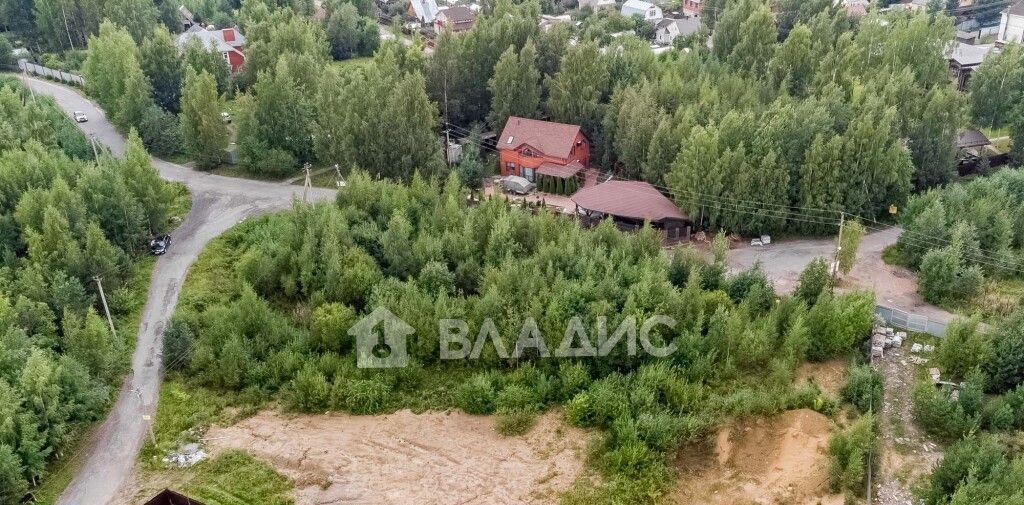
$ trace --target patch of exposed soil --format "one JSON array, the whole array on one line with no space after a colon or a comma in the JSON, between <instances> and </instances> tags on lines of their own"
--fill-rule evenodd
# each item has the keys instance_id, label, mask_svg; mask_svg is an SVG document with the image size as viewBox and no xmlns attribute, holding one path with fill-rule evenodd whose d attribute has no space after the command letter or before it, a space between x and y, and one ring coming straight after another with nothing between
<instances>
[{"instance_id":1,"label":"patch of exposed soil","mask_svg":"<svg viewBox=\"0 0 1024 505\"><path fill-rule=\"evenodd\" d=\"M845 380L849 362L846 358L839 358L823 362L818 363L806 362L798 368L796 374L796 383L798 386L808 382L813 382L825 393L830 395L837 396Z\"/></svg>"},{"instance_id":2,"label":"patch of exposed soil","mask_svg":"<svg viewBox=\"0 0 1024 505\"><path fill-rule=\"evenodd\" d=\"M828 417L808 409L801 409L783 413L772 417L741 422L721 429L713 441L701 445L684 448L681 452L677 463L679 478L677 486L666 502L672 504L713 504L730 505L753 504L808 504L839 505L843 503L843 495L830 493L828 489L828 459L826 451L832 425Z\"/></svg>"},{"instance_id":3,"label":"patch of exposed soil","mask_svg":"<svg viewBox=\"0 0 1024 505\"><path fill-rule=\"evenodd\" d=\"M930 472L933 466L942 458L943 452L941 448L928 440L913 422L911 393L914 386L914 365L910 360L909 349L914 341L906 341L902 347L886 350L884 357L876 361L875 366L884 376L884 400L881 415L881 428L883 456L880 472L874 485L875 503L882 505L911 505L913 501L911 486L914 481Z\"/></svg>"},{"instance_id":4,"label":"patch of exposed soil","mask_svg":"<svg viewBox=\"0 0 1024 505\"><path fill-rule=\"evenodd\" d=\"M530 432L520 437L504 437L496 433L494 418L467 415L460 412L432 412L417 414L405 410L384 416L314 415L292 416L273 411L266 411L232 426L211 429L206 436L211 450L243 449L266 461L296 482L296 504L436 504L477 503L500 504L551 503L576 480L583 470L587 433L564 425L559 414L550 412L540 417Z\"/></svg>"}]
</instances>

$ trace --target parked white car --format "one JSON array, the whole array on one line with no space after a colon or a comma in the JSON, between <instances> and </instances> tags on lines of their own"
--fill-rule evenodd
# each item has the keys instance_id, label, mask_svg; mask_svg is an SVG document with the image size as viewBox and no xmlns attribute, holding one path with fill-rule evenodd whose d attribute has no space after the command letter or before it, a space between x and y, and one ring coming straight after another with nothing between
<instances>
[{"instance_id":1,"label":"parked white car","mask_svg":"<svg viewBox=\"0 0 1024 505\"><path fill-rule=\"evenodd\" d=\"M81 111L74 111L72 114L73 120L79 123L83 123L88 121L87 117L85 113Z\"/></svg>"}]
</instances>

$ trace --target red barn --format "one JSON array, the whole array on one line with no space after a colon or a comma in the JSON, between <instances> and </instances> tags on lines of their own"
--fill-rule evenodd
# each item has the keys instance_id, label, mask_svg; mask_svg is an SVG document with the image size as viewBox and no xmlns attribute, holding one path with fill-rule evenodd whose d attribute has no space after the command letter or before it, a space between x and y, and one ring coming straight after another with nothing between
<instances>
[{"instance_id":1,"label":"red barn","mask_svg":"<svg viewBox=\"0 0 1024 505\"><path fill-rule=\"evenodd\" d=\"M502 176L517 175L534 182L539 174L564 179L572 178L589 166L590 149L588 140L581 130L580 126L522 118L513 116L509 118L497 142L497 146L500 154L500 171Z\"/></svg>"}]
</instances>

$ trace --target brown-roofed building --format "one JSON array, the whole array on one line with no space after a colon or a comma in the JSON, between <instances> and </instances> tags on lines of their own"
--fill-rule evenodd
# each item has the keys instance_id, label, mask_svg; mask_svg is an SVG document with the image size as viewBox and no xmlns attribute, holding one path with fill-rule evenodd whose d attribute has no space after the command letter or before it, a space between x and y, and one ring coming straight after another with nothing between
<instances>
[{"instance_id":1,"label":"brown-roofed building","mask_svg":"<svg viewBox=\"0 0 1024 505\"><path fill-rule=\"evenodd\" d=\"M589 142L579 126L517 117L513 116L509 118L497 142L500 161L500 171L502 176L514 175L523 177L532 182L536 181L537 174L564 179L574 177L589 166Z\"/></svg>"},{"instance_id":2,"label":"brown-roofed building","mask_svg":"<svg viewBox=\"0 0 1024 505\"><path fill-rule=\"evenodd\" d=\"M475 25L476 15L469 7L463 6L454 6L439 11L434 21L435 28L438 32L443 31L446 27L451 29L454 32L461 32L469 30Z\"/></svg>"},{"instance_id":3,"label":"brown-roofed building","mask_svg":"<svg viewBox=\"0 0 1024 505\"><path fill-rule=\"evenodd\" d=\"M609 217L622 229L633 230L640 228L645 222L649 222L656 228L663 229L669 239L688 239L692 221L678 209L674 202L648 183L640 181L610 181L582 189L571 197L585 223L590 224Z\"/></svg>"},{"instance_id":4,"label":"brown-roofed building","mask_svg":"<svg viewBox=\"0 0 1024 505\"><path fill-rule=\"evenodd\" d=\"M190 498L186 496L168 489L165 489L150 500L145 503L145 505L205 505L201 502Z\"/></svg>"}]
</instances>

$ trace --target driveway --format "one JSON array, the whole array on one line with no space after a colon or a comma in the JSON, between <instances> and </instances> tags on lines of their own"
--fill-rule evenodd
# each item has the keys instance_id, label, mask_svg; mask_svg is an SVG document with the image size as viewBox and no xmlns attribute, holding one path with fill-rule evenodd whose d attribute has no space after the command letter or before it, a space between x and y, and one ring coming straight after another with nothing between
<instances>
[{"instance_id":1,"label":"driveway","mask_svg":"<svg viewBox=\"0 0 1024 505\"><path fill-rule=\"evenodd\" d=\"M849 274L841 277L838 286L839 290L866 289L875 291L877 303L926 316L931 320L946 323L955 318L954 314L925 302L918 292L917 275L908 269L884 263L881 256L883 249L895 243L902 229L895 227L865 235L858 250L855 266ZM778 241L764 247L753 247L746 245L730 250L728 257L731 268L735 271L749 269L758 261L779 292L791 293L798 283L799 275L814 258L823 257L830 262L834 256L834 239L799 239Z\"/></svg>"},{"instance_id":2,"label":"driveway","mask_svg":"<svg viewBox=\"0 0 1024 505\"><path fill-rule=\"evenodd\" d=\"M110 502L131 473L148 429L144 416L152 416L155 412L161 381L162 332L168 319L174 311L181 286L190 266L209 241L246 218L291 207L293 198L302 198L302 188L285 184L241 179L208 174L154 158L153 163L163 179L183 182L191 191L192 209L173 235L174 241L171 249L157 260L140 322L130 373L126 378L110 414L90 440L87 459L58 500L61 505L101 505ZM84 111L90 120L77 125L120 157L125 151L125 139L111 124L100 109L76 90L47 81L22 76L22 81L36 92L52 96L65 112ZM315 188L310 193L310 200L327 201L335 198L334 190Z\"/></svg>"}]
</instances>

